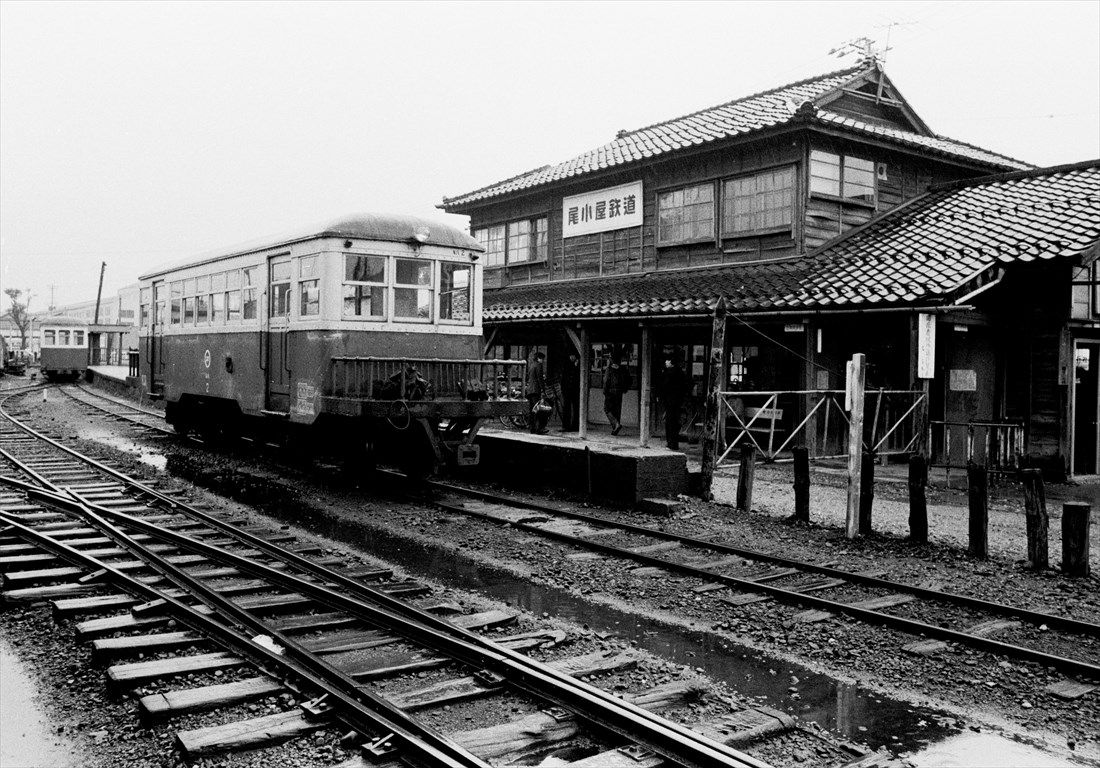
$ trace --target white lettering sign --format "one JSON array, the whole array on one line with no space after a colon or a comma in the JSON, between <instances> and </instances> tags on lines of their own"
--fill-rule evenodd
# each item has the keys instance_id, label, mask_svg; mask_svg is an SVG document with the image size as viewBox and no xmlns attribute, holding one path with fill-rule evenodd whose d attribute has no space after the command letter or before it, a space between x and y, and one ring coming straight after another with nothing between
<instances>
[{"instance_id":1,"label":"white lettering sign","mask_svg":"<svg viewBox=\"0 0 1100 768\"><path fill-rule=\"evenodd\" d=\"M922 313L917 315L918 327L918 351L917 374L918 378L929 379L935 378L936 317L932 314Z\"/></svg>"},{"instance_id":2,"label":"white lettering sign","mask_svg":"<svg viewBox=\"0 0 1100 768\"><path fill-rule=\"evenodd\" d=\"M977 382L976 371L973 369L951 369L949 375L949 390L959 392L974 392L977 388Z\"/></svg>"},{"instance_id":3,"label":"white lettering sign","mask_svg":"<svg viewBox=\"0 0 1100 768\"><path fill-rule=\"evenodd\" d=\"M563 198L563 236L567 238L582 235L631 227L641 226L643 222L642 201L643 186L641 180L628 184Z\"/></svg>"}]
</instances>

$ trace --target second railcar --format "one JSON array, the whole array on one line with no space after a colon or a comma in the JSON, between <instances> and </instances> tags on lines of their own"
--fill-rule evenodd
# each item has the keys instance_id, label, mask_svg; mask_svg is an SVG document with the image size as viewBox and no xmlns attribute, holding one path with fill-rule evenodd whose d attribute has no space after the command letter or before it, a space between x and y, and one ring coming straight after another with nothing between
<instances>
[{"instance_id":1,"label":"second railcar","mask_svg":"<svg viewBox=\"0 0 1100 768\"><path fill-rule=\"evenodd\" d=\"M499 393L497 381L522 377L522 362L482 360L480 244L456 228L412 217L364 214L151 272L143 276L140 297L141 381L153 395L165 398L167 419L179 429L216 438L225 433L246 433L364 454L368 461L375 449L401 453L406 462L438 466L447 458L475 464L478 452L472 440L481 419L522 413L527 404Z\"/></svg>"},{"instance_id":2,"label":"second railcar","mask_svg":"<svg viewBox=\"0 0 1100 768\"><path fill-rule=\"evenodd\" d=\"M84 374L88 365L87 323L77 318L65 317L47 317L42 320L40 326L40 369L44 377L53 381L77 379Z\"/></svg>"}]
</instances>

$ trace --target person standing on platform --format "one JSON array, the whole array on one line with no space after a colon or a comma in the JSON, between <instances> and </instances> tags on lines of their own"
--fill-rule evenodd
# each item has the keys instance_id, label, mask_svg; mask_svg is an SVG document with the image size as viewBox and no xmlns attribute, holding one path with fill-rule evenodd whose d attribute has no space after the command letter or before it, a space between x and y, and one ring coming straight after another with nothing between
<instances>
[{"instance_id":1,"label":"person standing on platform","mask_svg":"<svg viewBox=\"0 0 1100 768\"><path fill-rule=\"evenodd\" d=\"M530 406L529 424L531 432L535 434L545 434L549 431L545 427L549 414L549 410L543 410L544 401L549 391L545 368L545 354L540 351L535 353L532 363L528 371L525 394Z\"/></svg>"},{"instance_id":2,"label":"person standing on platform","mask_svg":"<svg viewBox=\"0 0 1100 768\"><path fill-rule=\"evenodd\" d=\"M574 352L569 352L568 360L562 370L560 380L562 395L562 413L563 431L579 431L579 400L580 376L578 355Z\"/></svg>"},{"instance_id":3,"label":"person standing on platform","mask_svg":"<svg viewBox=\"0 0 1100 768\"><path fill-rule=\"evenodd\" d=\"M621 414L623 396L630 386L630 376L625 367L621 365L621 355L616 352L610 358L609 364L605 372L604 385L604 412L612 428L611 435L618 435L622 429Z\"/></svg>"},{"instance_id":4,"label":"person standing on platform","mask_svg":"<svg viewBox=\"0 0 1100 768\"><path fill-rule=\"evenodd\" d=\"M688 385L687 378L680 366L679 359L673 355L665 359L660 385L659 396L665 408L665 427L666 445L670 450L679 450L680 415L682 406Z\"/></svg>"}]
</instances>

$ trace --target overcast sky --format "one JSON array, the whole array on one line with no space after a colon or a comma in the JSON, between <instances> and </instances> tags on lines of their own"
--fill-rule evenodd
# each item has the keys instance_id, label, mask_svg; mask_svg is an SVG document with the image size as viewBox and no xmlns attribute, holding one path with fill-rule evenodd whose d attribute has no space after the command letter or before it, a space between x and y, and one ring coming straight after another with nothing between
<instances>
[{"instance_id":1,"label":"overcast sky","mask_svg":"<svg viewBox=\"0 0 1100 768\"><path fill-rule=\"evenodd\" d=\"M687 3L200 3L0 3L0 285L32 289L34 310L44 308L55 284L57 304L94 298L100 260L107 261L106 296L151 265L358 211L413 213L466 226L466 220L434 209L442 199L606 143L619 129L634 128L853 63L827 55L830 49L863 34L891 44L885 70L934 131L1041 165L1100 157L1100 2L1089 2Z\"/></svg>"}]
</instances>

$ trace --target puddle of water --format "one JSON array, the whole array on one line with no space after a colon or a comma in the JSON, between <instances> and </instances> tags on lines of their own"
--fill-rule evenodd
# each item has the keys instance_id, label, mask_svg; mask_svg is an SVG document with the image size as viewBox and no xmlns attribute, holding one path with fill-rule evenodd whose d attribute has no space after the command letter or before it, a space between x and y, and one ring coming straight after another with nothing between
<instances>
[{"instance_id":1,"label":"puddle of water","mask_svg":"<svg viewBox=\"0 0 1100 768\"><path fill-rule=\"evenodd\" d=\"M92 429L86 429L81 433L81 438L99 442L134 456L141 462L161 472L166 471L167 461L166 456L125 438L103 431Z\"/></svg>"},{"instance_id":2,"label":"puddle of water","mask_svg":"<svg viewBox=\"0 0 1100 768\"><path fill-rule=\"evenodd\" d=\"M46 764L61 768L78 765L70 742L52 732L49 722L35 700L36 686L28 672L6 643L0 638L0 766L7 768L37 768Z\"/></svg>"},{"instance_id":3,"label":"puddle of water","mask_svg":"<svg viewBox=\"0 0 1100 768\"><path fill-rule=\"evenodd\" d=\"M595 632L608 632L658 656L698 669L745 695L765 697L768 704L876 749L885 747L896 753L918 750L959 730L942 723L955 720L949 714L887 697L794 665L786 664L713 634L667 625L603 605L595 605L565 590L527 583L508 572L478 564L443 549L413 542L389 533L354 528L329 520L313 526L320 534L346 542L421 575L478 592L537 614L544 612L561 619L587 625ZM798 700L790 696L792 677L797 677Z\"/></svg>"},{"instance_id":4,"label":"puddle of water","mask_svg":"<svg viewBox=\"0 0 1100 768\"><path fill-rule=\"evenodd\" d=\"M908 758L916 768L969 768L980 765L989 768L1048 768L1070 766L1074 764L1045 753L1031 746L1012 741L998 735L982 733L962 733L950 737Z\"/></svg>"}]
</instances>

